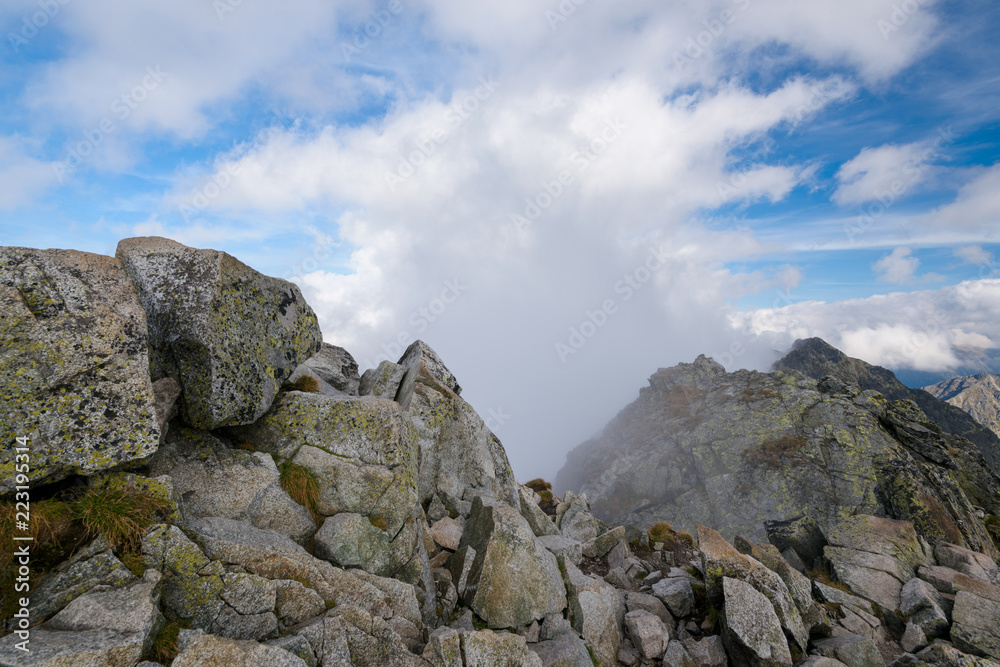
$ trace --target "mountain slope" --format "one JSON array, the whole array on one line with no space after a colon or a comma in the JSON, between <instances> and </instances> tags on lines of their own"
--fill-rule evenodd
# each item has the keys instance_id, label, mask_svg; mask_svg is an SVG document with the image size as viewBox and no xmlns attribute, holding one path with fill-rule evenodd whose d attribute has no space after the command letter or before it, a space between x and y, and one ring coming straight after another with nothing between
<instances>
[{"instance_id":1,"label":"mountain slope","mask_svg":"<svg viewBox=\"0 0 1000 667\"><path fill-rule=\"evenodd\" d=\"M847 356L818 337L796 341L791 352L774 364L773 371L795 370L818 380L828 375L832 375L849 384L855 384L863 390L874 390L880 392L890 401L906 399L914 401L927 417L946 432L966 438L975 444L987 462L995 472L1000 472L1000 437L971 416L966 411L948 403L922 389L911 389L902 384L891 371Z\"/></svg>"},{"instance_id":2,"label":"mountain slope","mask_svg":"<svg viewBox=\"0 0 1000 667\"><path fill-rule=\"evenodd\" d=\"M982 373L977 375L955 378L922 388L928 393L966 412L979 423L988 428L996 434L1000 436L1000 376L987 373Z\"/></svg>"},{"instance_id":3,"label":"mountain slope","mask_svg":"<svg viewBox=\"0 0 1000 667\"><path fill-rule=\"evenodd\" d=\"M912 520L928 539L960 540L993 553L997 552L974 505L993 515L1000 510L1000 478L988 467L975 445L963 438L941 431L911 401L890 401L877 392L851 386L832 377L820 382L796 372L761 373L743 370L728 374L720 364L701 356L694 362L656 371L638 399L620 412L598 437L573 449L556 479L556 487L587 493L596 515L607 522L646 525L665 519L677 526L712 525L727 533L763 538L763 521L809 515L825 526L859 512Z\"/></svg>"}]
</instances>

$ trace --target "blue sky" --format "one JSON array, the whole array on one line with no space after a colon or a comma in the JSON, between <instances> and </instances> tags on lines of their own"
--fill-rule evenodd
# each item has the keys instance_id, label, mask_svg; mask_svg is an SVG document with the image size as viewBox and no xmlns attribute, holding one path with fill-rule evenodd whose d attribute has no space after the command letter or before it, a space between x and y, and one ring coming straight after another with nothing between
<instances>
[{"instance_id":1,"label":"blue sky","mask_svg":"<svg viewBox=\"0 0 1000 667\"><path fill-rule=\"evenodd\" d=\"M0 243L112 253L120 238L155 234L227 251L263 272L297 281L318 313L327 341L347 347L365 368L419 336L437 349L505 443L519 475L554 474L566 450L592 434L630 399L654 370L707 353L731 367L765 367L798 336L819 335L853 355L923 378L995 369L1000 343L1000 65L1000 7L984 0L691 0L458 2L454 0L303 1L291 7L240 0L153 0L133 5L112 0L9 0L0 6Z\"/></svg>"}]
</instances>

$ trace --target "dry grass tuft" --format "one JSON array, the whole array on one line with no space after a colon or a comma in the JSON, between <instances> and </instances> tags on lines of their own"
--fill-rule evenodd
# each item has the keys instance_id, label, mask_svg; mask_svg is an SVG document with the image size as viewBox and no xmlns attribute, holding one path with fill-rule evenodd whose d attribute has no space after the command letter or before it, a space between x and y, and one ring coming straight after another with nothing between
<instances>
[{"instance_id":1,"label":"dry grass tuft","mask_svg":"<svg viewBox=\"0 0 1000 667\"><path fill-rule=\"evenodd\" d=\"M305 507L312 515L315 521L319 524L320 518L318 510L319 491L318 482L312 472L302 466L286 461L280 468L280 483L282 487L295 502Z\"/></svg>"},{"instance_id":2,"label":"dry grass tuft","mask_svg":"<svg viewBox=\"0 0 1000 667\"><path fill-rule=\"evenodd\" d=\"M294 383L286 383L283 388L289 390L311 393L318 393L320 388L319 383L315 378L308 375L302 375Z\"/></svg>"}]
</instances>

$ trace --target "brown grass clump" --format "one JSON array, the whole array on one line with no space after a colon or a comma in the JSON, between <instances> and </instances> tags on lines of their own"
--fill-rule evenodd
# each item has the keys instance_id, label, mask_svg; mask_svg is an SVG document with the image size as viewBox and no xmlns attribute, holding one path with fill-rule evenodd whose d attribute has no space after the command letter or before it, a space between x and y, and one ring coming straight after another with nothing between
<instances>
[{"instance_id":1,"label":"brown grass clump","mask_svg":"<svg viewBox=\"0 0 1000 667\"><path fill-rule=\"evenodd\" d=\"M652 543L665 543L677 535L669 522L658 522L648 529L651 544Z\"/></svg>"},{"instance_id":2,"label":"brown grass clump","mask_svg":"<svg viewBox=\"0 0 1000 667\"><path fill-rule=\"evenodd\" d=\"M319 523L320 517L318 510L319 491L318 482L312 472L302 466L286 461L280 468L280 483L282 487L294 501L309 510L315 521Z\"/></svg>"},{"instance_id":3,"label":"brown grass clump","mask_svg":"<svg viewBox=\"0 0 1000 667\"><path fill-rule=\"evenodd\" d=\"M552 484L541 478L537 478L523 484L524 486L531 489L540 495L541 495L543 491L547 491L551 492Z\"/></svg>"},{"instance_id":4,"label":"brown grass clump","mask_svg":"<svg viewBox=\"0 0 1000 667\"><path fill-rule=\"evenodd\" d=\"M146 528L157 521L157 515L165 516L169 511L168 505L163 501L154 497L144 490L131 488L104 489L90 490L75 503L75 515L87 533L88 537L101 536L112 546L120 549L124 552L139 552L141 548L141 539Z\"/></svg>"},{"instance_id":5,"label":"brown grass clump","mask_svg":"<svg viewBox=\"0 0 1000 667\"><path fill-rule=\"evenodd\" d=\"M803 465L804 461L798 456L799 451L807 444L807 440L799 436L790 436L786 435L776 439L763 441L759 445L747 448L741 454L745 463L752 465L761 465L777 469L786 463L795 466Z\"/></svg>"},{"instance_id":6,"label":"brown grass clump","mask_svg":"<svg viewBox=\"0 0 1000 667\"><path fill-rule=\"evenodd\" d=\"M163 626L155 638L151 650L151 658L157 662L169 665L172 661L179 653L178 641L180 629L189 629L189 622L183 621L169 621Z\"/></svg>"},{"instance_id":7,"label":"brown grass clump","mask_svg":"<svg viewBox=\"0 0 1000 667\"><path fill-rule=\"evenodd\" d=\"M318 393L320 389L319 382L314 378L308 375L302 375L294 383L286 383L283 388L289 390L311 393Z\"/></svg>"},{"instance_id":8,"label":"brown grass clump","mask_svg":"<svg viewBox=\"0 0 1000 667\"><path fill-rule=\"evenodd\" d=\"M668 417L674 418L691 416L691 408L694 403L707 395L705 391L693 385L680 384L675 386L672 391L664 396L660 402Z\"/></svg>"}]
</instances>

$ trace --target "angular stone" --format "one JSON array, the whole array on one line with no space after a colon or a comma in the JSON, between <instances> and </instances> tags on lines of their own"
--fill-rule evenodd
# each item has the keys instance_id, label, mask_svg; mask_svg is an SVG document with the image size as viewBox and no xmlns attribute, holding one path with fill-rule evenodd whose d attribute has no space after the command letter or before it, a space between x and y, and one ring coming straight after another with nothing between
<instances>
[{"instance_id":1,"label":"angular stone","mask_svg":"<svg viewBox=\"0 0 1000 667\"><path fill-rule=\"evenodd\" d=\"M475 551L463 597L468 605L492 628L505 628L525 625L548 614L561 612L566 606L566 593L555 557L541 544L517 509L477 497L474 501L460 546L471 546Z\"/></svg>"},{"instance_id":2,"label":"angular stone","mask_svg":"<svg viewBox=\"0 0 1000 667\"><path fill-rule=\"evenodd\" d=\"M953 644L961 651L1000 660L1000 602L987 599L966 591L959 591L956 596L952 616L953 623L950 636Z\"/></svg>"},{"instance_id":3,"label":"angular stone","mask_svg":"<svg viewBox=\"0 0 1000 667\"><path fill-rule=\"evenodd\" d=\"M638 649L644 658L648 660L661 658L669 640L667 628L657 616L644 610L637 610L626 613L625 618L625 625L627 633L634 646Z\"/></svg>"},{"instance_id":4,"label":"angular stone","mask_svg":"<svg viewBox=\"0 0 1000 667\"><path fill-rule=\"evenodd\" d=\"M44 625L31 629L28 655L14 645L21 641L16 634L10 634L0 639L0 665L15 667L32 667L36 665L99 666L130 666L136 664L141 654L142 646L135 634L122 634L112 630L100 629L81 631L53 631Z\"/></svg>"},{"instance_id":5,"label":"angular stone","mask_svg":"<svg viewBox=\"0 0 1000 667\"><path fill-rule=\"evenodd\" d=\"M119 588L137 579L114 554L108 544L103 539L98 538L68 561L61 564L51 573L43 579L31 596L33 620L44 620L62 608L72 600L98 586L108 586L114 588Z\"/></svg>"},{"instance_id":6,"label":"angular stone","mask_svg":"<svg viewBox=\"0 0 1000 667\"><path fill-rule=\"evenodd\" d=\"M837 579L848 587L852 592L877 604L884 610L890 611L900 608L900 594L903 583L911 578L912 574L900 569L899 562L890 557L866 552L834 547L827 547L827 558Z\"/></svg>"},{"instance_id":7,"label":"angular stone","mask_svg":"<svg viewBox=\"0 0 1000 667\"><path fill-rule=\"evenodd\" d=\"M542 661L536 653L528 649L524 638L511 634L498 634L488 630L463 632L460 636L462 654L465 661L465 667L542 667Z\"/></svg>"},{"instance_id":8,"label":"angular stone","mask_svg":"<svg viewBox=\"0 0 1000 667\"><path fill-rule=\"evenodd\" d=\"M909 618L909 623L918 627L928 639L932 639L946 636L950 625L945 609L948 605L934 587L918 578L914 578L907 582L901 590L901 601L899 610Z\"/></svg>"},{"instance_id":9,"label":"angular stone","mask_svg":"<svg viewBox=\"0 0 1000 667\"><path fill-rule=\"evenodd\" d=\"M697 663L689 653L683 643L676 641L670 641L662 658L664 667L699 667L699 663Z\"/></svg>"},{"instance_id":10,"label":"angular stone","mask_svg":"<svg viewBox=\"0 0 1000 667\"><path fill-rule=\"evenodd\" d=\"M964 653L949 644L939 641L927 647L914 656L905 655L893 662L892 667L996 667L998 663L990 659Z\"/></svg>"},{"instance_id":11,"label":"angular stone","mask_svg":"<svg viewBox=\"0 0 1000 667\"><path fill-rule=\"evenodd\" d=\"M385 532L374 526L368 518L358 514L344 512L326 518L314 538L314 547L316 556L339 566L347 568L356 567L378 575L388 575L394 570L389 558L389 537Z\"/></svg>"},{"instance_id":12,"label":"angular stone","mask_svg":"<svg viewBox=\"0 0 1000 667\"><path fill-rule=\"evenodd\" d=\"M222 576L225 588L219 596L240 615L249 615L262 614L274 611L276 603L276 587L273 582L257 575L241 573L227 573Z\"/></svg>"},{"instance_id":13,"label":"angular stone","mask_svg":"<svg viewBox=\"0 0 1000 667\"><path fill-rule=\"evenodd\" d=\"M298 287L287 281L264 276L222 251L192 249L165 238L147 237L121 240L115 253L134 284L147 315L150 345L150 371L152 378L175 377L183 387L180 415L190 426L207 429L254 422L268 410L282 384L297 365L319 351L322 338L315 314L304 300Z\"/></svg>"},{"instance_id":14,"label":"angular stone","mask_svg":"<svg viewBox=\"0 0 1000 667\"><path fill-rule=\"evenodd\" d=\"M702 564L705 574L706 591L710 601L717 605L722 603L722 580L726 577L735 578L749 584L769 600L782 626L794 638L800 649L804 649L808 643L808 633L803 623L800 613L785 584L778 575L753 558L740 553L717 532L702 526L697 526L698 542L702 555Z\"/></svg>"},{"instance_id":15,"label":"angular stone","mask_svg":"<svg viewBox=\"0 0 1000 667\"><path fill-rule=\"evenodd\" d=\"M545 548L558 557L563 556L578 566L583 559L582 546L577 540L560 535L543 535L538 538Z\"/></svg>"},{"instance_id":16,"label":"angular stone","mask_svg":"<svg viewBox=\"0 0 1000 667\"><path fill-rule=\"evenodd\" d=\"M360 380L357 363L349 352L343 348L326 343L322 343L320 350L314 355L305 361L303 365L311 369L324 381L336 389L350 395L358 395Z\"/></svg>"},{"instance_id":17,"label":"angular stone","mask_svg":"<svg viewBox=\"0 0 1000 667\"><path fill-rule=\"evenodd\" d=\"M699 667L725 667L729 664L722 638L718 635L706 637L696 641L692 639L685 641L684 644L691 656Z\"/></svg>"},{"instance_id":18,"label":"angular stone","mask_svg":"<svg viewBox=\"0 0 1000 667\"><path fill-rule=\"evenodd\" d=\"M416 503L417 444L413 430L398 404L389 400L295 392L283 392L266 415L250 426L229 429L230 436L236 441L247 440L259 451L270 453L304 467L316 477L319 487L318 512L327 516L345 511L384 521L386 532L394 536L410 516Z\"/></svg>"},{"instance_id":19,"label":"angular stone","mask_svg":"<svg viewBox=\"0 0 1000 667\"><path fill-rule=\"evenodd\" d=\"M967 575L995 585L1000 584L1000 568L993 560L981 553L951 544L943 542L938 544L935 553L939 564Z\"/></svg>"},{"instance_id":20,"label":"angular stone","mask_svg":"<svg viewBox=\"0 0 1000 667\"><path fill-rule=\"evenodd\" d=\"M676 621L662 601L657 597L639 592L629 592L625 594L626 604L628 611L644 610L654 614L663 622L672 636L676 625Z\"/></svg>"},{"instance_id":21,"label":"angular stone","mask_svg":"<svg viewBox=\"0 0 1000 667\"><path fill-rule=\"evenodd\" d=\"M32 485L58 480L74 474L88 475L140 462L155 452L162 439L149 372L146 316L120 263L112 258L83 252L0 247L0 373L6 379L0 391L0 441L5 444L0 456L0 495L13 492L15 484L15 438L30 437Z\"/></svg>"},{"instance_id":22,"label":"angular stone","mask_svg":"<svg viewBox=\"0 0 1000 667\"><path fill-rule=\"evenodd\" d=\"M562 558L560 566L564 573L568 598L569 620L574 630L592 646L597 657L601 664L613 665L624 638L622 632L626 607L623 595L612 586L601 580L585 575L572 563Z\"/></svg>"},{"instance_id":23,"label":"angular stone","mask_svg":"<svg viewBox=\"0 0 1000 667\"><path fill-rule=\"evenodd\" d=\"M326 606L322 597L312 589L308 588L298 581L286 580L278 580L274 582L276 591L275 612L280 623L285 627L292 627L310 619L325 614Z\"/></svg>"},{"instance_id":24,"label":"angular stone","mask_svg":"<svg viewBox=\"0 0 1000 667\"><path fill-rule=\"evenodd\" d=\"M668 578L655 583L652 588L653 594L665 604L675 618L685 618L693 612L695 605L695 597L690 581L686 578Z\"/></svg>"},{"instance_id":25,"label":"angular stone","mask_svg":"<svg viewBox=\"0 0 1000 667\"><path fill-rule=\"evenodd\" d=\"M793 664L788 645L774 609L766 597L744 581L723 576L722 583L724 599L723 640L727 648L727 652L736 664L744 664L752 666L778 666L789 667Z\"/></svg>"},{"instance_id":26,"label":"angular stone","mask_svg":"<svg viewBox=\"0 0 1000 667\"><path fill-rule=\"evenodd\" d=\"M871 639L858 635L846 635L820 640L813 644L820 655L838 660L846 665L861 667L885 667L885 663L876 645Z\"/></svg>"},{"instance_id":27,"label":"angular stone","mask_svg":"<svg viewBox=\"0 0 1000 667\"><path fill-rule=\"evenodd\" d=\"M449 517L443 517L430 526L429 533L436 544L443 548L453 551L457 550L459 546L464 528L463 523Z\"/></svg>"},{"instance_id":28,"label":"angular stone","mask_svg":"<svg viewBox=\"0 0 1000 667\"><path fill-rule=\"evenodd\" d=\"M954 590L956 594L961 591L966 591L987 599L1000 603L1000 587L987 583L978 578L969 576L958 572L953 579ZM949 601L955 598L946 598L942 597L946 605L945 610L950 612L950 605Z\"/></svg>"},{"instance_id":29,"label":"angular stone","mask_svg":"<svg viewBox=\"0 0 1000 667\"><path fill-rule=\"evenodd\" d=\"M281 487L278 470L272 458L266 453L233 449L208 433L182 427L173 433L169 443L163 444L150 463L150 475L169 475L178 493L183 497L184 516L194 518L213 516L245 521L261 528L273 529L304 544L315 530L316 526L307 510L293 501Z\"/></svg>"},{"instance_id":30,"label":"angular stone","mask_svg":"<svg viewBox=\"0 0 1000 667\"><path fill-rule=\"evenodd\" d=\"M428 642L423 653L423 658L430 663L432 667L463 667L463 663L459 633L452 628L445 626L435 630L429 635Z\"/></svg>"},{"instance_id":31,"label":"angular stone","mask_svg":"<svg viewBox=\"0 0 1000 667\"><path fill-rule=\"evenodd\" d=\"M187 620L193 628L209 629L225 605L220 596L225 584L221 577L222 569L219 563L213 564L197 545L193 542L176 526L159 523L148 530L142 542L143 561L146 567L163 573L162 600L164 606L174 618Z\"/></svg>"},{"instance_id":32,"label":"angular stone","mask_svg":"<svg viewBox=\"0 0 1000 667\"><path fill-rule=\"evenodd\" d=\"M173 667L227 667L235 665L268 665L268 667L308 667L303 659L280 647L261 644L254 641L243 641L224 638L208 634L200 634L190 638L179 655L172 662Z\"/></svg>"},{"instance_id":33,"label":"angular stone","mask_svg":"<svg viewBox=\"0 0 1000 667\"><path fill-rule=\"evenodd\" d=\"M522 486L518 485L518 490L520 502L520 511L529 524L536 536L549 535L559 535L560 533L552 519L543 511L529 494L531 491Z\"/></svg>"},{"instance_id":34,"label":"angular stone","mask_svg":"<svg viewBox=\"0 0 1000 667\"><path fill-rule=\"evenodd\" d=\"M360 377L358 393L361 396L369 396L392 400L396 399L400 385L406 374L407 368L386 360L382 360L377 368L366 370Z\"/></svg>"},{"instance_id":35,"label":"angular stone","mask_svg":"<svg viewBox=\"0 0 1000 667\"><path fill-rule=\"evenodd\" d=\"M774 521L765 521L765 527L769 542L782 552L788 549L792 549L804 564L811 565L818 559L823 558L823 549L827 544L827 540L815 520L810 517L800 517L794 519Z\"/></svg>"},{"instance_id":36,"label":"angular stone","mask_svg":"<svg viewBox=\"0 0 1000 667\"><path fill-rule=\"evenodd\" d=\"M598 533L597 521L591 512L589 502L586 495L580 494L575 496L562 516L559 522L559 528L562 535L583 543L596 538Z\"/></svg>"},{"instance_id":37,"label":"angular stone","mask_svg":"<svg viewBox=\"0 0 1000 667\"><path fill-rule=\"evenodd\" d=\"M958 572L950 568L939 566L932 566L922 565L918 570L918 577L929 583L940 592L951 595L955 595L954 584L954 580Z\"/></svg>"},{"instance_id":38,"label":"angular stone","mask_svg":"<svg viewBox=\"0 0 1000 667\"><path fill-rule=\"evenodd\" d=\"M619 526L606 532L583 544L583 555L588 558L602 558L616 546L620 542L626 541L626 530L624 526Z\"/></svg>"},{"instance_id":39,"label":"angular stone","mask_svg":"<svg viewBox=\"0 0 1000 667\"><path fill-rule=\"evenodd\" d=\"M928 638L919 625L917 625L912 622L907 622L903 636L900 641L901 648L908 653L915 653L928 645Z\"/></svg>"},{"instance_id":40,"label":"angular stone","mask_svg":"<svg viewBox=\"0 0 1000 667\"><path fill-rule=\"evenodd\" d=\"M317 667L318 663L311 646L305 638L297 635L291 635L267 641L266 645L282 649L301 659L306 663L307 667Z\"/></svg>"},{"instance_id":41,"label":"angular stone","mask_svg":"<svg viewBox=\"0 0 1000 667\"><path fill-rule=\"evenodd\" d=\"M911 522L859 514L840 520L826 532L831 546L886 556L897 562L900 569L912 574L921 564L931 564L931 560L924 550Z\"/></svg>"},{"instance_id":42,"label":"angular stone","mask_svg":"<svg viewBox=\"0 0 1000 667\"><path fill-rule=\"evenodd\" d=\"M533 644L529 644L528 648L540 658L542 667L593 667L593 663L584 641L571 632L562 634L553 639Z\"/></svg>"}]
</instances>

